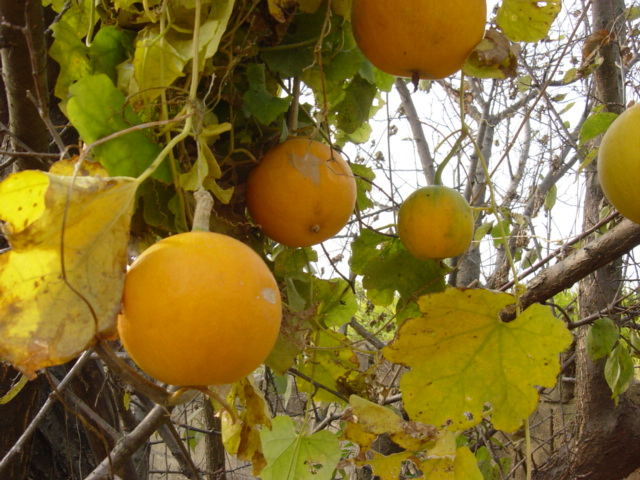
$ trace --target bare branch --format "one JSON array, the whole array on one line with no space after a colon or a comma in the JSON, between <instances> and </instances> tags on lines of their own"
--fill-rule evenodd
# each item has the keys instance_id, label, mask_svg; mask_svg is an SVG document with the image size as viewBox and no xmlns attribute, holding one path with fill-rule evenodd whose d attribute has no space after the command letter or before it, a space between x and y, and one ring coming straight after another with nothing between
<instances>
[{"instance_id":1,"label":"bare branch","mask_svg":"<svg viewBox=\"0 0 640 480\"><path fill-rule=\"evenodd\" d=\"M49 412L57 400L57 396L56 392L52 392L45 403L18 440L7 453L0 463L0 475L8 465L13 456L17 454L23 448L25 444L35 432L41 422ZM84 352L64 378L58 385L58 391L62 391L68 386L71 381L81 370L85 364L91 357L91 349Z\"/></svg>"},{"instance_id":2,"label":"bare branch","mask_svg":"<svg viewBox=\"0 0 640 480\"><path fill-rule=\"evenodd\" d=\"M84 480L99 480L112 478L111 467L116 471L127 462L129 458L147 442L149 438L167 419L170 413L169 409L160 405L156 405L147 415L141 423L130 433L123 437L113 450L108 457L103 460Z\"/></svg>"},{"instance_id":3,"label":"bare branch","mask_svg":"<svg viewBox=\"0 0 640 480\"><path fill-rule=\"evenodd\" d=\"M408 88L403 79L398 78L395 83L396 87L400 96L403 108L412 131L413 137L428 185L432 185L435 177L435 170L433 158L431 155L428 144L425 137L424 132Z\"/></svg>"},{"instance_id":4,"label":"bare branch","mask_svg":"<svg viewBox=\"0 0 640 480\"><path fill-rule=\"evenodd\" d=\"M640 226L624 218L620 224L573 254L538 274L527 286L527 291L520 297L522 308L537 302L542 302L552 297L556 294L568 288L598 269L627 253L632 249L640 244Z\"/></svg>"}]
</instances>

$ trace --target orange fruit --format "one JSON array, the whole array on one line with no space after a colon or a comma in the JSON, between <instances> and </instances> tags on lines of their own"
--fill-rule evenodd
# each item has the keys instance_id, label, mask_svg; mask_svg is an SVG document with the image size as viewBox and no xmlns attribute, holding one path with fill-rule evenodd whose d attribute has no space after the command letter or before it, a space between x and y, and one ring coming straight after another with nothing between
<instances>
[{"instance_id":1,"label":"orange fruit","mask_svg":"<svg viewBox=\"0 0 640 480\"><path fill-rule=\"evenodd\" d=\"M395 76L429 79L439 79L447 77L461 69L468 55L483 38L486 20L486 0L396 0L392 2L388 0L353 0L352 9L352 27L355 39L363 54L380 70Z\"/></svg>"},{"instance_id":2,"label":"orange fruit","mask_svg":"<svg viewBox=\"0 0 640 480\"><path fill-rule=\"evenodd\" d=\"M252 170L247 185L247 206L252 217L266 235L279 243L292 247L305 247L321 243L338 233L346 224L354 209L356 198L356 183L351 169L337 151L320 142L308 139L294 138L281 143L266 153L259 165Z\"/></svg>"},{"instance_id":3,"label":"orange fruit","mask_svg":"<svg viewBox=\"0 0 640 480\"><path fill-rule=\"evenodd\" d=\"M472 211L468 203L460 193L450 188L439 185L434 185L421 188L412 193L403 203L398 213L398 234L408 251L415 257L423 260L430 259L441 259L454 257L464 252L470 244L473 236L474 222Z\"/></svg>"},{"instance_id":4,"label":"orange fruit","mask_svg":"<svg viewBox=\"0 0 640 480\"><path fill-rule=\"evenodd\" d=\"M260 256L249 247L234 238L216 233L195 231L165 238L144 251L134 262L125 277L123 312L118 321L118 330L122 343L134 362L151 377L166 383L181 386L202 386L231 383L249 374L265 360L276 342L281 322L281 300L277 284L272 274Z\"/></svg>"},{"instance_id":5,"label":"orange fruit","mask_svg":"<svg viewBox=\"0 0 640 480\"><path fill-rule=\"evenodd\" d=\"M622 215L636 223L640 223L640 198L636 190L640 184L640 104L636 104L622 113L609 127L602 139L598 154L598 175L603 192L609 201Z\"/></svg>"}]
</instances>

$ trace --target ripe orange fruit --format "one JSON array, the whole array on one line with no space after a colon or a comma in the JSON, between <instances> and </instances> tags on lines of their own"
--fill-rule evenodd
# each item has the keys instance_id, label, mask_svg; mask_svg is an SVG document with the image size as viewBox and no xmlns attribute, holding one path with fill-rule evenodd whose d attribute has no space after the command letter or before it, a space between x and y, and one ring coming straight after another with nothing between
<instances>
[{"instance_id":1,"label":"ripe orange fruit","mask_svg":"<svg viewBox=\"0 0 640 480\"><path fill-rule=\"evenodd\" d=\"M265 360L276 342L281 322L281 299L276 281L267 266L257 253L236 239L216 233L195 231L165 238L144 251L133 263L125 278L123 312L118 321L118 331L123 345L135 363L150 376L165 383L181 386L202 386L231 383L249 374Z\"/></svg>"},{"instance_id":2,"label":"ripe orange fruit","mask_svg":"<svg viewBox=\"0 0 640 480\"><path fill-rule=\"evenodd\" d=\"M392 2L388 0L353 0L352 13L352 27L355 39L363 54L379 69L392 75L428 79L440 79L448 76L461 69L468 55L483 38L486 20L486 0L396 0Z\"/></svg>"},{"instance_id":3,"label":"ripe orange fruit","mask_svg":"<svg viewBox=\"0 0 640 480\"><path fill-rule=\"evenodd\" d=\"M250 214L266 235L281 244L293 247L305 247L321 243L338 233L346 224L354 208L356 199L356 183L350 168L338 152L323 143L309 139L295 138L281 143L266 153L259 165L251 172L247 186L247 204Z\"/></svg>"},{"instance_id":4,"label":"ripe orange fruit","mask_svg":"<svg viewBox=\"0 0 640 480\"><path fill-rule=\"evenodd\" d=\"M473 237L474 223L472 211L469 205L462 195L453 189L439 185L434 185L421 188L412 193L403 203L398 213L398 235L410 253L417 258L424 260L429 259L440 259L454 257L464 252L468 247Z\"/></svg>"},{"instance_id":5,"label":"ripe orange fruit","mask_svg":"<svg viewBox=\"0 0 640 480\"><path fill-rule=\"evenodd\" d=\"M598 175L603 192L609 201L622 215L636 223L640 223L640 197L638 197L637 189L640 184L640 104L636 104L617 117L607 130L600 144L598 155Z\"/></svg>"}]
</instances>

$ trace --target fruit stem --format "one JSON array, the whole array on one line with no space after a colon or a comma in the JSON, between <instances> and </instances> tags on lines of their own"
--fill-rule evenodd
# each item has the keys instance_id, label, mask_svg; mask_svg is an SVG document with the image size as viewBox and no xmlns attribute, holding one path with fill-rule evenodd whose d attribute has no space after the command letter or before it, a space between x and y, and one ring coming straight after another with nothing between
<instances>
[{"instance_id":1,"label":"fruit stem","mask_svg":"<svg viewBox=\"0 0 640 480\"><path fill-rule=\"evenodd\" d=\"M221 407L230 415L232 424L235 424L238 419L236 410L230 406L222 396L216 391L206 387L188 387L191 389L197 390L201 392L209 398L220 404ZM177 390L176 394L179 392Z\"/></svg>"},{"instance_id":2,"label":"fruit stem","mask_svg":"<svg viewBox=\"0 0 640 480\"><path fill-rule=\"evenodd\" d=\"M196 204L192 227L192 231L210 231L210 221L211 213L214 203L214 199L210 192L209 192L201 188L194 193Z\"/></svg>"}]
</instances>

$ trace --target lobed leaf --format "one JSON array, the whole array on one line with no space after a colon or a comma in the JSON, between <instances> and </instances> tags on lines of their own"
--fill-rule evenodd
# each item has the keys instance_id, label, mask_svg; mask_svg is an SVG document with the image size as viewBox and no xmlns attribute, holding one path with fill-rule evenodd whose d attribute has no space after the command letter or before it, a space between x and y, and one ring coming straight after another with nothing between
<instances>
[{"instance_id":1,"label":"lobed leaf","mask_svg":"<svg viewBox=\"0 0 640 480\"><path fill-rule=\"evenodd\" d=\"M497 430L514 431L536 408L538 396L535 386L553 387L560 368L558 354L571 344L572 336L563 323L552 315L548 308L538 304L531 305L513 321L506 324L500 320L499 313L506 307L512 306L516 300L511 295L483 290L461 290L453 289L421 297L418 302L422 316L408 320L403 324L394 340L383 351L384 356L392 362L403 364L413 369L402 377L400 384L406 409L412 419L439 426L450 422L454 430L462 430L478 424L485 413L484 408L487 403L492 406L492 421Z\"/></svg>"},{"instance_id":2,"label":"lobed leaf","mask_svg":"<svg viewBox=\"0 0 640 480\"><path fill-rule=\"evenodd\" d=\"M262 480L331 480L341 457L340 445L337 437L329 431L321 431L308 436L297 432L292 418L287 416L278 416L273 421L272 430L262 430L260 435L267 464L266 468L262 471Z\"/></svg>"}]
</instances>

